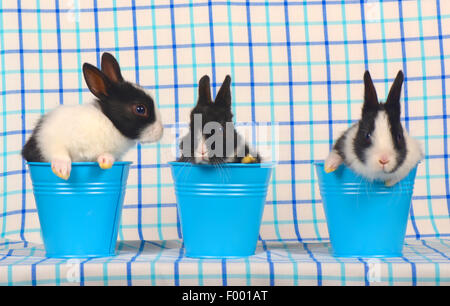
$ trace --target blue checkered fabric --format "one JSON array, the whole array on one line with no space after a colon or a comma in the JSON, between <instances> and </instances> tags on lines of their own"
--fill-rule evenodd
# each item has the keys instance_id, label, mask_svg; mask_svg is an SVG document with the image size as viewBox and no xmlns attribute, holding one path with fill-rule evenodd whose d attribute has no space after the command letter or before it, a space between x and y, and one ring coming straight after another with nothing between
<instances>
[{"instance_id":1,"label":"blue checkered fabric","mask_svg":"<svg viewBox=\"0 0 450 306\"><path fill-rule=\"evenodd\" d=\"M21 1L0 1L0 97L2 106L0 120L0 285L19 284L142 284L202 285L217 284L267 285L290 284L450 284L450 237L448 105L450 50L450 2L442 0L378 1L373 0L199 1L133 0L126 3L114 0L105 1L51 0ZM98 66L103 51L112 52L120 62L124 77L145 87L154 97L162 113L166 133L160 143L136 146L124 158L134 162L130 173L119 235L119 256L110 258L73 261L45 258L37 213L28 172L19 152L40 116L60 104L81 104L91 101L93 97L85 85L81 71L82 63L89 62ZM407 238L403 258L377 260L332 258L326 222L312 162L324 159L335 138L359 117L363 94L362 75L367 68L371 71L380 99L384 100L397 70L402 69L406 76L402 99L402 120L411 135L422 143L426 157L419 167L407 231ZM226 74L231 74L234 119L238 126L268 125L271 136L265 139L252 135L249 141L258 148L268 147L267 154L278 163L271 181L256 256L237 260L197 260L185 258L180 240L181 232L172 180L167 162L175 159L177 143L186 130L190 110L196 102L198 79L205 74L210 75L214 95Z\"/></svg>"}]
</instances>

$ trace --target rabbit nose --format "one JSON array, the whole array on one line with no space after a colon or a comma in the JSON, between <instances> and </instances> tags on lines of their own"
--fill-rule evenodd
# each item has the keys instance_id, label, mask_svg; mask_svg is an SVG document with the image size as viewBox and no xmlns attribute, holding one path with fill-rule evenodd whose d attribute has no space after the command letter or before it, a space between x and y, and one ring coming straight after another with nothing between
<instances>
[{"instance_id":1,"label":"rabbit nose","mask_svg":"<svg viewBox=\"0 0 450 306\"><path fill-rule=\"evenodd\" d=\"M389 159L387 157L383 156L379 159L379 163L382 165L387 165L385 164L389 163Z\"/></svg>"},{"instance_id":2,"label":"rabbit nose","mask_svg":"<svg viewBox=\"0 0 450 306\"><path fill-rule=\"evenodd\" d=\"M203 140L201 144L200 151L201 155L204 156L207 152L207 150L206 145L204 141Z\"/></svg>"}]
</instances>

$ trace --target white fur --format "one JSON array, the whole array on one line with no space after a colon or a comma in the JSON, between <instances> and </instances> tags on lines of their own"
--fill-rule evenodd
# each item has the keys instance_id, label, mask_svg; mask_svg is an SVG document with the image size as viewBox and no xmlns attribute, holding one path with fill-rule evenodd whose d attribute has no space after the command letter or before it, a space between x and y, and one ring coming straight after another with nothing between
<instances>
[{"instance_id":1,"label":"white fur","mask_svg":"<svg viewBox=\"0 0 450 306\"><path fill-rule=\"evenodd\" d=\"M209 159L207 152L206 142L203 136L201 131L195 133L195 137L194 142L196 143L191 143L191 130L186 135L182 137L181 141L182 147L182 155L186 157L193 157L196 163L203 164L208 163ZM191 156L191 146L195 147L194 151L193 156Z\"/></svg>"},{"instance_id":2,"label":"white fur","mask_svg":"<svg viewBox=\"0 0 450 306\"><path fill-rule=\"evenodd\" d=\"M51 162L55 160L60 160L76 162L87 161L96 161L101 154L110 153L116 160L121 158L125 152L131 148L136 142L122 135L112 123L102 112L97 104L94 102L89 104L72 106L61 106L46 114L43 122L36 135L38 146L44 158L47 162Z\"/></svg>"},{"instance_id":3,"label":"white fur","mask_svg":"<svg viewBox=\"0 0 450 306\"><path fill-rule=\"evenodd\" d=\"M380 172L378 176L384 177L386 172L389 172L393 170L396 164L396 152L394 147L394 143L390 131L390 127L387 114L385 111L379 111L374 123L375 123L375 127L373 131L371 136L371 140L372 144L366 151L366 159L365 163L367 168L372 169L373 172ZM388 160L387 164L383 165L379 162L382 158Z\"/></svg>"},{"instance_id":4,"label":"white fur","mask_svg":"<svg viewBox=\"0 0 450 306\"><path fill-rule=\"evenodd\" d=\"M159 109L155 105L154 109L155 113L155 122L146 128L140 133L138 141L142 143L146 143L155 142L161 139L163 135L163 126ZM150 94L142 87L137 84L135 84L131 83L132 86L141 91L147 92L145 93L150 96Z\"/></svg>"},{"instance_id":5,"label":"white fur","mask_svg":"<svg viewBox=\"0 0 450 306\"><path fill-rule=\"evenodd\" d=\"M206 141L204 137L199 133L198 133L196 137L197 139L197 144L198 144L194 151L194 156L196 163L207 163L209 162L208 149L207 151Z\"/></svg>"},{"instance_id":6,"label":"white fur","mask_svg":"<svg viewBox=\"0 0 450 306\"><path fill-rule=\"evenodd\" d=\"M370 180L381 180L386 182L386 185L392 186L405 177L410 171L423 157L422 149L417 141L408 135L407 131L403 128L404 137L406 144L407 151L405 159L395 172L390 172L395 168L397 152L395 150L388 120L387 115L384 110L379 112L375 120L375 125L374 130L371 136L371 145L366 151L365 162L363 163L358 159L354 151L353 145L353 141L356 135L358 128L358 123L351 126L348 130L344 140L343 151L345 158L345 162L352 170ZM330 164L333 158L337 153L332 150L325 164ZM383 166L378 160L386 157L389 162Z\"/></svg>"},{"instance_id":7,"label":"white fur","mask_svg":"<svg viewBox=\"0 0 450 306\"><path fill-rule=\"evenodd\" d=\"M146 128L141 132L138 141L144 143L153 142L157 141L161 139L163 135L163 126L160 113L158 108L155 107L155 122Z\"/></svg>"},{"instance_id":8,"label":"white fur","mask_svg":"<svg viewBox=\"0 0 450 306\"><path fill-rule=\"evenodd\" d=\"M209 163L210 159L208 155L209 150L207 142L201 130L196 133L196 141L195 139L197 145L194 151L194 159L196 163L201 164L205 164ZM237 134L237 148L231 148L227 146L227 151L224 162L229 163L235 160L235 157L244 157L245 151L245 139L239 134ZM190 148L188 148L188 145L195 145L190 143L191 133L190 131L182 138L181 142L183 143L183 152L186 156L190 154ZM258 155L257 151L253 150L250 146L250 155L254 156L254 157ZM234 140L226 140L234 144ZM234 135L234 133L229 133L226 135Z\"/></svg>"}]
</instances>

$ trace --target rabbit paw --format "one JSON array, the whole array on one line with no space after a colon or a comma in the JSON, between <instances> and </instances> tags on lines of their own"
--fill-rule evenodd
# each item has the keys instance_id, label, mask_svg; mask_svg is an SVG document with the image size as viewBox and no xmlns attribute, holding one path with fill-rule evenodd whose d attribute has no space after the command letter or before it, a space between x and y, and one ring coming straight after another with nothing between
<instances>
[{"instance_id":1,"label":"rabbit paw","mask_svg":"<svg viewBox=\"0 0 450 306\"><path fill-rule=\"evenodd\" d=\"M68 180L70 176L71 168L71 160L58 159L54 159L51 163L51 168L54 174L61 178L65 180Z\"/></svg>"},{"instance_id":2,"label":"rabbit paw","mask_svg":"<svg viewBox=\"0 0 450 306\"><path fill-rule=\"evenodd\" d=\"M325 172L328 173L335 171L340 165L343 161L342 157L336 152L335 151L331 151L327 158L325 162Z\"/></svg>"},{"instance_id":3,"label":"rabbit paw","mask_svg":"<svg viewBox=\"0 0 450 306\"><path fill-rule=\"evenodd\" d=\"M115 161L113 156L112 155L108 153L103 153L105 154L101 154L97 159L98 162L101 169L109 169L113 166L114 162Z\"/></svg>"}]
</instances>

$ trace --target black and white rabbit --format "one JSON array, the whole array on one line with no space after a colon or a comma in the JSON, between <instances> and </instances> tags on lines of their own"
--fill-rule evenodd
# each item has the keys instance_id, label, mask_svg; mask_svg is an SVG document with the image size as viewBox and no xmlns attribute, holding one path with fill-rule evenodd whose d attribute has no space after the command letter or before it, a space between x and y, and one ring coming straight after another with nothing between
<instances>
[{"instance_id":1,"label":"black and white rabbit","mask_svg":"<svg viewBox=\"0 0 450 306\"><path fill-rule=\"evenodd\" d=\"M393 186L407 175L418 163L423 157L422 149L417 141L409 136L406 130L401 123L400 118L401 111L400 100L402 85L404 79L403 72L399 71L391 88L385 103L379 103L374 85L369 73L367 70L364 75L364 83L365 89L361 120L353 125L338 138L325 162L325 172L331 172L335 170L343 163L362 176L370 180L379 180L384 181L386 186Z\"/></svg>"},{"instance_id":2,"label":"black and white rabbit","mask_svg":"<svg viewBox=\"0 0 450 306\"><path fill-rule=\"evenodd\" d=\"M31 136L23 148L22 153L23 158L30 162L51 162L51 166L54 173L61 178L67 180L71 171L71 162L92 161L97 161L102 169L111 168L115 160L119 160L137 141L144 143L157 141L162 137L163 127L160 114L153 99L142 88L123 79L118 62L110 53L103 53L101 63L101 71L88 63L84 63L83 68L84 77L89 89L97 98L92 103L71 106L65 105L60 106L41 117Z\"/></svg>"},{"instance_id":3,"label":"black and white rabbit","mask_svg":"<svg viewBox=\"0 0 450 306\"><path fill-rule=\"evenodd\" d=\"M190 130L181 140L180 147L182 154L178 161L199 164L247 163L261 163L261 156L250 148L243 138L235 129L232 119L233 115L231 109L231 94L230 90L231 78L227 75L213 103L211 96L210 79L206 74L199 80L198 99L196 106L192 110L190 114Z\"/></svg>"}]
</instances>

